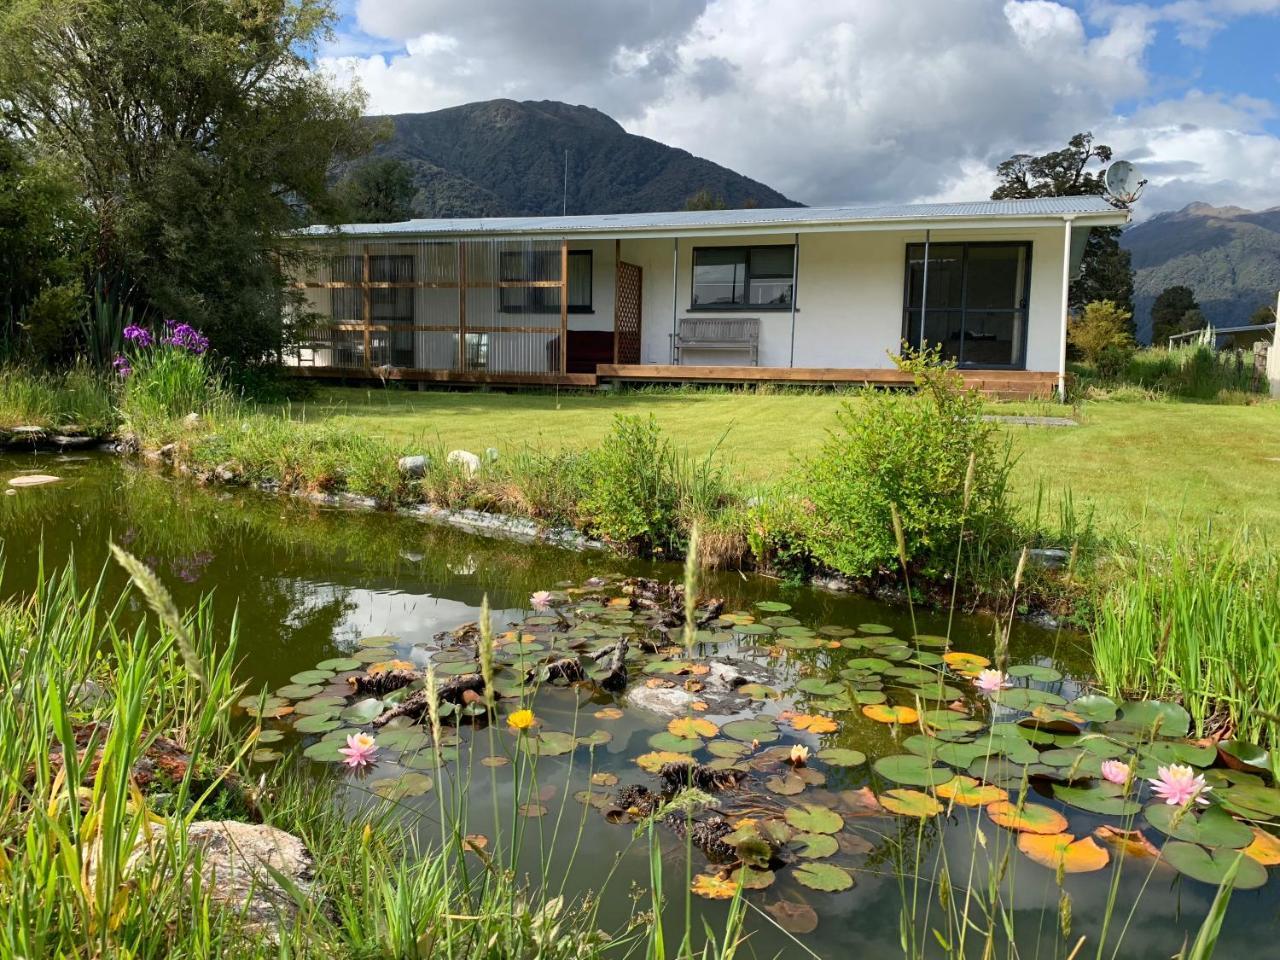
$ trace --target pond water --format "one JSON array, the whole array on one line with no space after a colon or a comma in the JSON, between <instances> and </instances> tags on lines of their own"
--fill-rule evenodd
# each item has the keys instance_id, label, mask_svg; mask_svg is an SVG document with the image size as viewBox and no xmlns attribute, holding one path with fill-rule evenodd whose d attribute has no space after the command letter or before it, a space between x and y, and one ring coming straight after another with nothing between
<instances>
[{"instance_id":1,"label":"pond water","mask_svg":"<svg viewBox=\"0 0 1280 960\"><path fill-rule=\"evenodd\" d=\"M749 949L756 956L902 957L900 917L911 902L919 954L945 956L931 932L964 901L966 884L985 892L992 876L1023 956L1066 956L1083 935L1083 956L1166 957L1193 938L1216 889L1192 877L1218 869L1215 858L1243 845L1238 831L1280 815L1280 795L1243 776L1211 771L1211 783L1236 816L1155 826L1097 778L1103 759L1135 756L1141 776L1169 759L1213 762L1179 740L1152 741L1138 730L1145 715L1086 699L1089 661L1081 635L1015 622L1009 641L1014 687L991 700L975 691L971 676L992 654L995 620L915 611L733 572L704 577L699 594L724 599L723 613L706 624L691 655L655 626L662 613L633 600L629 577L680 580L679 568L471 536L406 517L331 509L250 492L202 489L101 455L0 456L0 480L34 469L63 480L0 497L6 595L29 591L39 563L54 569L73 557L86 586L105 569L105 599L117 596L126 578L106 557L112 538L157 570L183 607L211 592L221 625L239 615L243 681L269 697L264 728L281 731L260 764L300 762L347 807L395 801L429 839L438 829L441 804L466 813L466 831L487 837L491 849L518 842L525 870L549 860L548 877L568 895L600 894L602 927L623 923L632 907L632 884L649 885L649 851L615 794L630 783L657 790L656 764L686 755L746 778L721 796L725 817L738 828L729 841L749 851L752 831L768 839L773 871L750 874ZM337 700L353 667L397 659L418 670L432 662L446 680L474 669L472 647L442 635L476 621L487 595L496 634L499 690L525 696L538 725L519 734L502 721L516 700L505 701L496 724L446 717L445 766L438 770L424 730L399 720L373 731L366 720L412 691L405 689L369 705L361 695ZM1278 931L1276 873L1251 862L1231 905L1217 955L1267 954ZM615 697L591 683L523 686L522 677L549 658L606 652L624 635L629 638L629 690ZM1170 831L1182 839L1182 872L1139 851L1087 840L1099 826L1140 829L1159 848ZM677 832L660 825L672 935L684 926L685 847ZM335 762L339 738L359 726L376 734L380 751L373 769L353 772ZM1035 860L1037 830L1086 841L1070 851L1060 890L1052 848ZM1010 830L981 805L1006 797L1031 804ZM966 772L977 779L939 812L926 794ZM724 902L694 897L694 930L724 917ZM1115 914L1105 952L1096 945L1119 863ZM717 691L714 660L753 685ZM927 711L920 722L884 723L894 706ZM717 868L694 850L692 872L714 878ZM1069 934L1061 931L1061 889L1071 900ZM786 760L795 744L812 751L801 767ZM552 591L548 609L531 609L531 593ZM971 931L964 954L982 956L982 938ZM668 716L634 703L675 702ZM947 874L951 890L944 908L937 888ZM790 936L766 920L770 915L797 932ZM127 615L145 615L135 597Z\"/></svg>"}]
</instances>

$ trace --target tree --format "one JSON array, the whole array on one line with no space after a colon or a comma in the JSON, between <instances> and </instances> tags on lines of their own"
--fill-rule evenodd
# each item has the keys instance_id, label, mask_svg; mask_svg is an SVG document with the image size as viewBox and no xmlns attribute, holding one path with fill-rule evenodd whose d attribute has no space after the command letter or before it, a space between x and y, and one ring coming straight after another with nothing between
<instances>
[{"instance_id":1,"label":"tree","mask_svg":"<svg viewBox=\"0 0 1280 960\"><path fill-rule=\"evenodd\" d=\"M378 157L360 163L352 168L339 182L335 192L342 207L344 220L355 223L384 223L408 220L413 217L412 202L416 191L410 168L403 161L390 157Z\"/></svg>"},{"instance_id":2,"label":"tree","mask_svg":"<svg viewBox=\"0 0 1280 960\"><path fill-rule=\"evenodd\" d=\"M1022 199L1057 196L1103 195L1105 191L1103 179L1104 169L1090 170L1089 165L1095 161L1104 165L1110 162L1113 150L1108 146L1094 143L1092 132L1074 134L1064 149L1042 155L1016 154L997 166L999 185L992 193L992 199ZM1090 230L1079 273L1070 285L1069 303L1078 308L1093 301L1109 300L1132 316L1134 287L1130 253L1119 245L1120 227L1095 227Z\"/></svg>"},{"instance_id":3,"label":"tree","mask_svg":"<svg viewBox=\"0 0 1280 960\"><path fill-rule=\"evenodd\" d=\"M1250 315L1249 322L1252 325L1261 325L1271 323L1277 319L1274 307L1266 304L1262 304Z\"/></svg>"},{"instance_id":4,"label":"tree","mask_svg":"<svg viewBox=\"0 0 1280 960\"><path fill-rule=\"evenodd\" d=\"M1108 350L1132 348L1132 314L1108 299L1087 304L1079 317L1068 326L1068 341L1082 353L1086 360L1096 365Z\"/></svg>"},{"instance_id":5,"label":"tree","mask_svg":"<svg viewBox=\"0 0 1280 960\"><path fill-rule=\"evenodd\" d=\"M127 275L152 312L203 327L217 351L239 362L267 360L281 344L289 272L304 255L291 232L311 220L328 221L336 209L327 178L333 165L366 152L373 133L360 119L362 99L356 92L339 88L309 66L319 41L329 34L334 15L329 0L98 0L10 0L0 18L0 112L45 155L65 157L96 227L92 267L109 275Z\"/></svg>"},{"instance_id":6,"label":"tree","mask_svg":"<svg viewBox=\"0 0 1280 960\"><path fill-rule=\"evenodd\" d=\"M1166 288L1157 296L1151 308L1152 330L1153 344L1164 345L1171 335L1189 329L1186 325L1188 311L1199 311L1199 305L1191 288L1184 285L1175 285Z\"/></svg>"},{"instance_id":7,"label":"tree","mask_svg":"<svg viewBox=\"0 0 1280 960\"><path fill-rule=\"evenodd\" d=\"M708 188L704 187L686 199L684 210L690 211L722 210L727 208L727 204L723 196L714 193Z\"/></svg>"}]
</instances>

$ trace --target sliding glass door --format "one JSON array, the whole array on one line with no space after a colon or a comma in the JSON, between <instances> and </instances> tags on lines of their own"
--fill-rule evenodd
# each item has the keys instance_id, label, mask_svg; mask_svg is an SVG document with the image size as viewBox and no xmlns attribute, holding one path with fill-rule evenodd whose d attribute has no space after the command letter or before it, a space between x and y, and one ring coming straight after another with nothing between
<instances>
[{"instance_id":1,"label":"sliding glass door","mask_svg":"<svg viewBox=\"0 0 1280 960\"><path fill-rule=\"evenodd\" d=\"M931 243L928 247L927 281L925 267L925 244L909 244L907 250L906 302L903 337L912 347L920 348L922 338L927 346L940 346L945 357L965 367L1022 368L1025 364L1025 342L1030 283L1031 243L982 243Z\"/></svg>"}]
</instances>

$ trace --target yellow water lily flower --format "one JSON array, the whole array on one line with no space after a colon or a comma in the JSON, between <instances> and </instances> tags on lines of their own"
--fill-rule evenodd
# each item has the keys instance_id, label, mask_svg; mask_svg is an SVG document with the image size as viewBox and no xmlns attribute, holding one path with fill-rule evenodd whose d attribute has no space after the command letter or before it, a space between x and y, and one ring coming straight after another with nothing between
<instances>
[{"instance_id":1,"label":"yellow water lily flower","mask_svg":"<svg viewBox=\"0 0 1280 960\"><path fill-rule=\"evenodd\" d=\"M519 731L523 731L528 729L536 723L536 719L532 711L528 709L521 709L510 714L507 718L507 724L513 729Z\"/></svg>"}]
</instances>

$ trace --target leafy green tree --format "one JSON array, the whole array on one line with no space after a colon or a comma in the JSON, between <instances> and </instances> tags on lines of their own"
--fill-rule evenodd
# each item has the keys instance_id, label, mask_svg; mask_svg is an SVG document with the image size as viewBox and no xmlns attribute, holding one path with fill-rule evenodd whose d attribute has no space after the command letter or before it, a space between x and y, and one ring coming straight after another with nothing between
<instances>
[{"instance_id":1,"label":"leafy green tree","mask_svg":"<svg viewBox=\"0 0 1280 960\"><path fill-rule=\"evenodd\" d=\"M1151 310L1153 344L1164 345L1172 334L1193 328L1186 325L1188 311L1199 311L1199 305L1191 288L1184 285L1175 285L1166 288L1155 298Z\"/></svg>"},{"instance_id":2,"label":"leafy green tree","mask_svg":"<svg viewBox=\"0 0 1280 960\"><path fill-rule=\"evenodd\" d=\"M1091 363L1097 364L1098 360L1107 350L1132 348L1132 314L1111 301L1104 300L1088 303L1081 314L1068 326L1068 340Z\"/></svg>"},{"instance_id":3,"label":"leafy green tree","mask_svg":"<svg viewBox=\"0 0 1280 960\"><path fill-rule=\"evenodd\" d=\"M1016 154L997 166L999 185L992 193L992 199L1023 199L1058 196L1101 195L1105 193L1103 174L1114 153L1109 146L1094 143L1092 132L1074 134L1064 149L1040 155ZM1071 283L1068 302L1077 308L1091 302L1109 300L1132 316L1134 287L1130 252L1120 246L1120 227L1095 227L1090 230L1079 274ZM1104 165L1095 171L1089 167L1095 162Z\"/></svg>"},{"instance_id":4,"label":"leafy green tree","mask_svg":"<svg viewBox=\"0 0 1280 960\"><path fill-rule=\"evenodd\" d=\"M309 65L319 41L329 34L334 14L329 0L47 0L10 0L0 17L0 114L47 155L65 158L97 227L92 266L106 274L131 276L143 304L155 312L202 327L220 353L242 363L269 359L282 343L288 273L304 254L290 232L311 220L326 222L336 208L327 177L333 165L366 152L374 132L360 120L362 97L336 86Z\"/></svg>"},{"instance_id":5,"label":"leafy green tree","mask_svg":"<svg viewBox=\"0 0 1280 960\"><path fill-rule=\"evenodd\" d=\"M344 218L353 223L384 223L408 220L413 217L412 202L416 191L410 168L401 160L390 157L378 157L361 162L349 170L339 182L336 191L338 199L342 205Z\"/></svg>"},{"instance_id":6,"label":"leafy green tree","mask_svg":"<svg viewBox=\"0 0 1280 960\"><path fill-rule=\"evenodd\" d=\"M1274 307L1264 304L1256 309L1250 316L1249 321L1250 325L1261 325L1273 322L1277 319Z\"/></svg>"}]
</instances>

